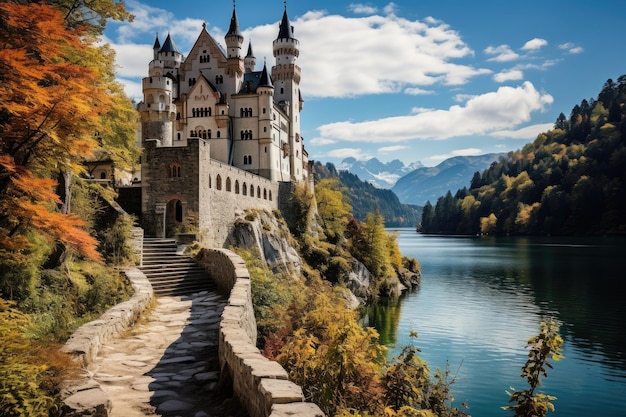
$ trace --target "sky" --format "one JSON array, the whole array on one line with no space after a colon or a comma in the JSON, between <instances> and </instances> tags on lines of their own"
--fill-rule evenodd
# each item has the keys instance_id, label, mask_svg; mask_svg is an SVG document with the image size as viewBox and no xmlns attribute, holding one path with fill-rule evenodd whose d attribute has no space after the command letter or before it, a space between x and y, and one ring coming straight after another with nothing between
<instances>
[{"instance_id":1,"label":"sky","mask_svg":"<svg viewBox=\"0 0 626 417\"><path fill-rule=\"evenodd\" d=\"M301 128L309 158L317 161L337 163L348 157L365 160L375 157L384 163L398 158L407 165L418 161L427 166L434 166L450 157L517 150L553 126L560 112L569 117L572 108L584 99L596 98L606 81L626 74L624 39L626 32L626 0L533 0L515 1L493 0L407 0L362 2L338 0L315 1L286 1L287 12L300 44L298 63L302 70L301 90L304 100ZM204 0L152 1L125 0L126 7L135 17L132 23L109 22L104 38L117 52L117 77L130 97L141 102L141 78L146 77L156 33L162 43L169 32L182 54L188 53L206 23L208 32L223 46L234 4L227 0ZM266 61L269 69L275 62L272 52L272 42L276 36L286 2L277 0L237 0L235 6L246 49L251 40L259 71Z\"/></svg>"}]
</instances>

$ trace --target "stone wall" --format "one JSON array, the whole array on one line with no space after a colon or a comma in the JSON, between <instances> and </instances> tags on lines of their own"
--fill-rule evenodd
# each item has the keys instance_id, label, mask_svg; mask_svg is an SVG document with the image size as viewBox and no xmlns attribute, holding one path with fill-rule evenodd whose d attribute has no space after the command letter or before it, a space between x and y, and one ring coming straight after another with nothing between
<instances>
[{"instance_id":1,"label":"stone wall","mask_svg":"<svg viewBox=\"0 0 626 417\"><path fill-rule=\"evenodd\" d=\"M118 337L127 329L134 324L152 300L153 294L152 286L143 273L136 268L130 268L125 272L134 289L134 294L128 301L118 304L105 312L101 317L82 326L73 333L61 350L71 355L85 367L95 359L101 346L111 339ZM63 391L64 403L64 416L68 417L79 416L108 416L111 408L111 403L107 395L101 388L99 384L91 378L89 372L83 372L78 380L66 381Z\"/></svg>"},{"instance_id":2,"label":"stone wall","mask_svg":"<svg viewBox=\"0 0 626 417\"><path fill-rule=\"evenodd\" d=\"M251 285L249 273L243 260L237 254L225 249L203 249L195 260L205 267L221 292L229 296L220 324L219 357L221 369L221 385L226 386L232 384L233 392L244 406L251 417L285 417L290 416L313 417L323 417L324 415L317 405L304 402L302 388L288 380L288 374L281 365L264 357L256 346L257 331L254 316L251 294Z\"/></svg>"}]
</instances>

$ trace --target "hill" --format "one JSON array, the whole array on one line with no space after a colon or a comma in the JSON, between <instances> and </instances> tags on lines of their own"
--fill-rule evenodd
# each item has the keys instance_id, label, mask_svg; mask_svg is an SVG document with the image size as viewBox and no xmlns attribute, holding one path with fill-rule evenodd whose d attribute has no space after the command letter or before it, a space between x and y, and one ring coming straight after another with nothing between
<instances>
[{"instance_id":1,"label":"hill","mask_svg":"<svg viewBox=\"0 0 626 417\"><path fill-rule=\"evenodd\" d=\"M330 163L323 165L316 161L315 170L316 179L322 179L332 177L338 177L341 183L346 189L346 194L350 199L353 210L353 215L358 221L363 221L368 213L378 211L385 217L385 227L415 227L421 218L421 208L411 205L401 203L396 195L390 190L380 189L375 187L370 183L360 180L358 176L346 171L338 171L336 167Z\"/></svg>"},{"instance_id":2,"label":"hill","mask_svg":"<svg viewBox=\"0 0 626 417\"><path fill-rule=\"evenodd\" d=\"M437 198L449 191L469 186L475 172L481 172L489 167L493 162L506 155L493 153L479 156L460 156L447 159L434 167L421 167L400 178L391 189L403 203L412 204L423 206L427 201L436 202Z\"/></svg>"},{"instance_id":3,"label":"hill","mask_svg":"<svg viewBox=\"0 0 626 417\"><path fill-rule=\"evenodd\" d=\"M572 109L568 119L562 112L555 122L554 129L539 135L534 142L527 144L520 150L511 152L484 172L473 177L470 188L459 189L454 196L450 192L438 199L435 207L429 204L424 206L422 228L423 232L477 234L521 234L588 235L626 234L626 221L623 215L626 211L626 75L621 75L616 83L609 78L596 99L584 100Z\"/></svg>"},{"instance_id":4,"label":"hill","mask_svg":"<svg viewBox=\"0 0 626 417\"><path fill-rule=\"evenodd\" d=\"M339 171L348 171L353 174L358 176L361 180L371 184L378 188L387 189L392 188L399 179L416 169L424 165L420 162L415 162L405 166L403 162L396 159L385 164L376 158L373 158L366 161L361 161L354 158L347 158L335 167Z\"/></svg>"}]
</instances>

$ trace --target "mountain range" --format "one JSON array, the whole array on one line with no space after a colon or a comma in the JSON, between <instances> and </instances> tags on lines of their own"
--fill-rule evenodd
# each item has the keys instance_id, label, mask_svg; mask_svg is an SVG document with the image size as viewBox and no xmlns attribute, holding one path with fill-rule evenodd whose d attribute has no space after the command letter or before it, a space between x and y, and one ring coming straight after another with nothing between
<instances>
[{"instance_id":1,"label":"mountain range","mask_svg":"<svg viewBox=\"0 0 626 417\"><path fill-rule=\"evenodd\" d=\"M445 195L448 190L455 191L464 187L469 187L472 177L476 171L482 172L506 153L493 153L478 156L459 156L447 159L433 167L424 167L422 163L418 161L406 166L402 161L396 160L384 163L375 158L365 161L360 161L353 158L346 158L336 167L338 171L347 171L358 176L361 180L369 183L379 188L390 189L396 194L402 203L422 206L428 201L434 204L440 196Z\"/></svg>"},{"instance_id":2,"label":"mountain range","mask_svg":"<svg viewBox=\"0 0 626 417\"><path fill-rule=\"evenodd\" d=\"M400 178L423 166L421 162L414 162L407 166L401 161L396 159L386 163L382 162L376 158L372 158L366 161L362 161L351 157L345 159L335 167L339 171L347 171L359 177L362 181L367 182L378 188L385 189L391 189Z\"/></svg>"}]
</instances>

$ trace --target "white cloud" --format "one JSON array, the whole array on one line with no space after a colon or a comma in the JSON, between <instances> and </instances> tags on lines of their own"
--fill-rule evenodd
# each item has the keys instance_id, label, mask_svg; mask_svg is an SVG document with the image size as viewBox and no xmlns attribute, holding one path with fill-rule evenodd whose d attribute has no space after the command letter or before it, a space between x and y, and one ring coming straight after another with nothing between
<instances>
[{"instance_id":1,"label":"white cloud","mask_svg":"<svg viewBox=\"0 0 626 417\"><path fill-rule=\"evenodd\" d=\"M409 87L411 88L406 88L404 91L405 94L410 95L431 95L436 93L432 90L428 90L416 87Z\"/></svg>"},{"instance_id":2,"label":"white cloud","mask_svg":"<svg viewBox=\"0 0 626 417\"><path fill-rule=\"evenodd\" d=\"M528 80L518 87L502 86L495 91L470 98L464 106L455 105L446 110L424 111L416 114L359 122L346 121L327 124L318 127L321 137L349 142L368 142L372 143L399 142L415 139L444 139L474 135L484 135L502 129L508 129L529 121L532 112L542 111L553 102L553 97L548 94L540 94Z\"/></svg>"},{"instance_id":3,"label":"white cloud","mask_svg":"<svg viewBox=\"0 0 626 417\"><path fill-rule=\"evenodd\" d=\"M567 53L574 54L578 54L583 52L584 50L583 48L574 44L570 42L569 42L558 45L559 49L566 51Z\"/></svg>"},{"instance_id":4,"label":"white cloud","mask_svg":"<svg viewBox=\"0 0 626 417\"><path fill-rule=\"evenodd\" d=\"M384 13L387 15L396 14L398 7L396 3L390 2L383 8Z\"/></svg>"},{"instance_id":5,"label":"white cloud","mask_svg":"<svg viewBox=\"0 0 626 417\"><path fill-rule=\"evenodd\" d=\"M521 49L527 51L532 51L537 50L547 45L549 43L544 39L539 38L535 38L533 39L528 41L523 45Z\"/></svg>"},{"instance_id":6,"label":"white cloud","mask_svg":"<svg viewBox=\"0 0 626 417\"><path fill-rule=\"evenodd\" d=\"M516 60L519 58L519 54L518 54L511 49L509 45L500 45L498 46L490 46L486 48L484 52L488 55L493 55L494 57L489 59L489 61L500 62L508 62Z\"/></svg>"},{"instance_id":7,"label":"white cloud","mask_svg":"<svg viewBox=\"0 0 626 417\"><path fill-rule=\"evenodd\" d=\"M495 81L499 83L503 83L509 81L518 81L523 79L523 72L519 70L505 70L493 76L494 81Z\"/></svg>"},{"instance_id":8,"label":"white cloud","mask_svg":"<svg viewBox=\"0 0 626 417\"><path fill-rule=\"evenodd\" d=\"M362 150L358 148L343 148L339 149L335 149L328 152L325 156L332 158L341 158L341 159L345 158L352 157L358 160L368 160L374 157L370 154L366 153Z\"/></svg>"},{"instance_id":9,"label":"white cloud","mask_svg":"<svg viewBox=\"0 0 626 417\"><path fill-rule=\"evenodd\" d=\"M409 94L425 94L434 85L464 85L477 76L491 74L490 70L460 63L454 61L473 56L474 52L462 39L460 35L446 24L435 19L411 20L395 16L395 3L389 3L385 8L386 15L347 17L320 11L311 11L292 22L301 45L299 64L305 73L302 83L303 94L307 97L350 97L374 94L405 92ZM112 25L116 36L110 42L118 54L118 62L121 67L120 76L146 76L154 35L158 31L162 43L168 31L183 54L187 53L201 32L202 22L199 18L178 20L172 13L132 0L127 3L129 9L135 16L135 21ZM243 31L246 44L251 39L259 66L267 57L269 66L273 64L272 43L277 34L277 21L269 24L250 28ZM222 44L224 30L207 24L207 30ZM149 44L139 44L137 39L145 39L147 34L153 35ZM324 51L325 59L319 59L319 51ZM364 6L356 3L352 7Z\"/></svg>"},{"instance_id":10,"label":"white cloud","mask_svg":"<svg viewBox=\"0 0 626 417\"><path fill-rule=\"evenodd\" d=\"M537 124L525 127L520 129L514 130L501 130L489 133L490 136L498 138L518 139L525 140L534 140L539 134L554 129L554 123L545 123L543 124Z\"/></svg>"},{"instance_id":11,"label":"white cloud","mask_svg":"<svg viewBox=\"0 0 626 417\"><path fill-rule=\"evenodd\" d=\"M336 143L336 141L332 139L324 138L314 138L308 141L312 146L313 145L320 146L327 145L331 145Z\"/></svg>"},{"instance_id":12,"label":"white cloud","mask_svg":"<svg viewBox=\"0 0 626 417\"><path fill-rule=\"evenodd\" d=\"M432 155L427 159L434 161L442 161L453 157L460 156L475 156L484 154L484 150L477 148L467 148L465 149L454 150L447 154Z\"/></svg>"},{"instance_id":13,"label":"white cloud","mask_svg":"<svg viewBox=\"0 0 626 417\"><path fill-rule=\"evenodd\" d=\"M392 146L382 147L378 149L378 152L383 154L395 152L407 149L409 149L409 147L407 146L399 145L396 145Z\"/></svg>"},{"instance_id":14,"label":"white cloud","mask_svg":"<svg viewBox=\"0 0 626 417\"><path fill-rule=\"evenodd\" d=\"M349 10L354 13L359 14L365 14L369 15L374 14L378 11L377 7L368 4L352 3L348 5L348 10Z\"/></svg>"}]
</instances>

